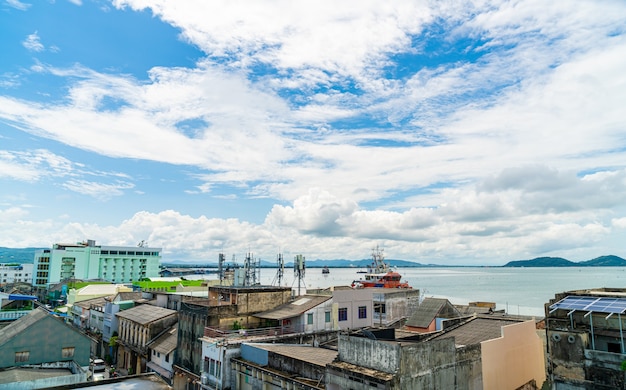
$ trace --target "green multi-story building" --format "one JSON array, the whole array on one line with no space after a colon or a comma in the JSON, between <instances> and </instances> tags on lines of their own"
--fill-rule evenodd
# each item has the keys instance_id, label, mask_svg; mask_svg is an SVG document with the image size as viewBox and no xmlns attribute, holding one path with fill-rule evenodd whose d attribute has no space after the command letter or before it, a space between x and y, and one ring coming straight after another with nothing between
<instances>
[{"instance_id":1,"label":"green multi-story building","mask_svg":"<svg viewBox=\"0 0 626 390\"><path fill-rule=\"evenodd\" d=\"M33 276L33 285L39 287L47 287L52 284L71 279L92 280L103 280L115 283L128 283L137 280L159 276L159 266L161 258L161 248L152 248L145 246L130 247L124 246L98 246L93 239L88 241L74 244L54 244L52 248L40 250L35 253Z\"/></svg>"}]
</instances>

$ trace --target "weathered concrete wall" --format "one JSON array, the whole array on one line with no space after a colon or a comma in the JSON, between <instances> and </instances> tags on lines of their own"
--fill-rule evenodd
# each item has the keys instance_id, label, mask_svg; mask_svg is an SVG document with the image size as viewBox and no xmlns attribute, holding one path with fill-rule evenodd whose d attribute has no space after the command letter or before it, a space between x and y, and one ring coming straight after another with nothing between
<instances>
[{"instance_id":1,"label":"weathered concrete wall","mask_svg":"<svg viewBox=\"0 0 626 390\"><path fill-rule=\"evenodd\" d=\"M398 374L401 389L454 389L456 380L455 368L456 354L454 340L453 338L430 341L402 347L401 356L401 363L399 367Z\"/></svg>"},{"instance_id":2,"label":"weathered concrete wall","mask_svg":"<svg viewBox=\"0 0 626 390\"><path fill-rule=\"evenodd\" d=\"M257 313L272 309L291 300L291 291L288 289L283 289L266 291L266 290L253 291L237 292L237 315L245 315Z\"/></svg>"},{"instance_id":3,"label":"weathered concrete wall","mask_svg":"<svg viewBox=\"0 0 626 390\"><path fill-rule=\"evenodd\" d=\"M341 361L389 373L394 373L400 365L400 344L343 335L339 335L338 344L338 357Z\"/></svg>"},{"instance_id":4,"label":"weathered concrete wall","mask_svg":"<svg viewBox=\"0 0 626 390\"><path fill-rule=\"evenodd\" d=\"M269 351L268 354L268 367L289 373L296 374L300 377L323 381L325 376L325 367L306 362L286 356Z\"/></svg>"}]
</instances>

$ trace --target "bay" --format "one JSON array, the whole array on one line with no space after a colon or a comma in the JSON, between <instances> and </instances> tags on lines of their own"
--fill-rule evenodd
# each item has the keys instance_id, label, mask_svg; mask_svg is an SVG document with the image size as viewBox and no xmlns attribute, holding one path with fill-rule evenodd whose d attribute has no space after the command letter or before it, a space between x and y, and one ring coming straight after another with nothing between
<instances>
[{"instance_id":1,"label":"bay","mask_svg":"<svg viewBox=\"0 0 626 390\"><path fill-rule=\"evenodd\" d=\"M540 317L545 316L544 305L558 293L573 290L607 287L626 288L626 267L563 267L541 268L469 267L432 267L425 268L397 268L397 270L412 287L420 290L422 295L428 297L446 298L455 304L466 304L473 301L481 301L496 302L496 310L504 310L510 314L530 315ZM356 268L331 268L328 275L322 275L322 268L307 268L304 279L300 281L301 287L309 289L345 285L350 285L352 281L361 277ZM263 268L260 276L261 284L276 284L277 269ZM297 288L299 282L291 269L285 269L282 285Z\"/></svg>"}]
</instances>

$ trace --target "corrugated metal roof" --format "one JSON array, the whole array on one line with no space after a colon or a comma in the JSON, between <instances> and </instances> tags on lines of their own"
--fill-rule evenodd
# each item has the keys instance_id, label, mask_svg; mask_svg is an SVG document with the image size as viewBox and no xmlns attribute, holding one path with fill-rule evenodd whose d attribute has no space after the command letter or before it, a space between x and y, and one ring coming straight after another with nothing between
<instances>
[{"instance_id":1,"label":"corrugated metal roof","mask_svg":"<svg viewBox=\"0 0 626 390\"><path fill-rule=\"evenodd\" d=\"M279 306L274 309L260 313L254 314L254 317L268 319L280 320L295 317L331 299L331 296L304 295L291 302Z\"/></svg>"},{"instance_id":2,"label":"corrugated metal roof","mask_svg":"<svg viewBox=\"0 0 626 390\"><path fill-rule=\"evenodd\" d=\"M438 314L444 307L448 303L448 299L434 298L425 298L422 302L416 309L407 321L405 325L420 328L428 328L432 321L436 318Z\"/></svg>"},{"instance_id":3,"label":"corrugated metal roof","mask_svg":"<svg viewBox=\"0 0 626 390\"><path fill-rule=\"evenodd\" d=\"M4 344L10 339L29 327L35 324L44 318L49 315L44 309L38 308L33 310L28 314L19 318L0 330L0 345Z\"/></svg>"},{"instance_id":4,"label":"corrugated metal roof","mask_svg":"<svg viewBox=\"0 0 626 390\"><path fill-rule=\"evenodd\" d=\"M318 347L298 345L279 344L249 343L249 345L288 357L292 358L323 367L334 361L338 354L337 351Z\"/></svg>"},{"instance_id":5,"label":"corrugated metal roof","mask_svg":"<svg viewBox=\"0 0 626 390\"><path fill-rule=\"evenodd\" d=\"M175 350L177 346L177 332L178 326L176 324L167 331L162 334L147 345L151 349L161 353L167 354Z\"/></svg>"},{"instance_id":6,"label":"corrugated metal roof","mask_svg":"<svg viewBox=\"0 0 626 390\"><path fill-rule=\"evenodd\" d=\"M150 323L161 319L177 313L176 311L160 307L147 304L136 306L117 313L115 315L121 318L124 318L142 325Z\"/></svg>"},{"instance_id":7,"label":"corrugated metal roof","mask_svg":"<svg viewBox=\"0 0 626 390\"><path fill-rule=\"evenodd\" d=\"M481 342L498 338L502 336L502 327L505 326L522 322L517 320L504 319L500 317L490 318L476 317L450 330L436 336L432 339L437 339L455 337L455 345L473 345L481 343Z\"/></svg>"}]
</instances>

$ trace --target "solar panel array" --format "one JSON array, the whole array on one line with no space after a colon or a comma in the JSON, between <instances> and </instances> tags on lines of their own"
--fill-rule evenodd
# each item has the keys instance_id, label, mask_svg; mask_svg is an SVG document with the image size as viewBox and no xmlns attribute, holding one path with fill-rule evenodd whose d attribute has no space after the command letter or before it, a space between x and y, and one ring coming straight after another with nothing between
<instances>
[{"instance_id":1,"label":"solar panel array","mask_svg":"<svg viewBox=\"0 0 626 390\"><path fill-rule=\"evenodd\" d=\"M592 312L623 314L626 310L626 298L591 297L589 296L567 296L567 297L556 303L550 306L550 310L562 309L569 310L576 310Z\"/></svg>"}]
</instances>

